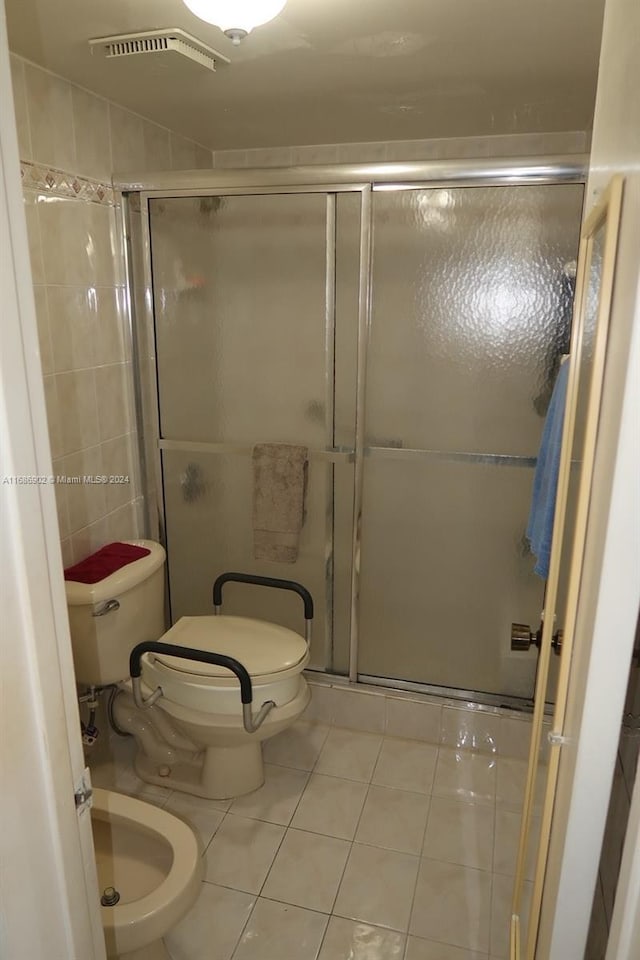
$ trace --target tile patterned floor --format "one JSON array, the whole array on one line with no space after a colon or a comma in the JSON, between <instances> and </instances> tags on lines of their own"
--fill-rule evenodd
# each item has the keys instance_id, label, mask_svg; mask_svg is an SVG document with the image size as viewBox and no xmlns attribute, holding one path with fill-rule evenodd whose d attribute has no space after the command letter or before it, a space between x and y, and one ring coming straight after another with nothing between
<instances>
[{"instance_id":1,"label":"tile patterned floor","mask_svg":"<svg viewBox=\"0 0 640 960\"><path fill-rule=\"evenodd\" d=\"M190 823L201 840L205 868L201 894L195 907L165 940L171 960L502 960L508 955L508 920L525 769L525 761L302 721L265 745L266 781L261 790L233 801L208 801L144 784L132 773L130 741L115 741L116 760L92 766L94 784L127 791L162 806Z\"/></svg>"}]
</instances>

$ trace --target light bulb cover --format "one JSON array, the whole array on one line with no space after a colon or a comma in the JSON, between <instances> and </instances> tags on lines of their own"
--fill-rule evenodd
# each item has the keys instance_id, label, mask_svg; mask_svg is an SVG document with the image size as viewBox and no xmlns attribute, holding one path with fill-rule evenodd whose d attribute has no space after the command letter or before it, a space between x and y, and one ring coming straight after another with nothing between
<instances>
[{"instance_id":1,"label":"light bulb cover","mask_svg":"<svg viewBox=\"0 0 640 960\"><path fill-rule=\"evenodd\" d=\"M255 27L264 24L276 17L283 9L286 4L286 0L183 0L188 9L202 20L217 26L224 32L233 31L248 33Z\"/></svg>"}]
</instances>

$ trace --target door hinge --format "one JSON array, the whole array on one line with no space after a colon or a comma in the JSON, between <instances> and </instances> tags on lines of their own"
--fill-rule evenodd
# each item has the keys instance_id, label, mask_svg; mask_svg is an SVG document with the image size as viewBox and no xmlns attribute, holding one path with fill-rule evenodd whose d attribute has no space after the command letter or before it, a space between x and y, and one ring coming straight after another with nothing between
<instances>
[{"instance_id":1,"label":"door hinge","mask_svg":"<svg viewBox=\"0 0 640 960\"><path fill-rule=\"evenodd\" d=\"M548 742L552 745L562 746L567 744L569 741L569 737L563 735L557 732L552 731L547 734Z\"/></svg>"},{"instance_id":2,"label":"door hinge","mask_svg":"<svg viewBox=\"0 0 640 960\"><path fill-rule=\"evenodd\" d=\"M75 804L77 812L80 813L91 808L92 804L93 790L91 781L90 770L86 767L80 779L75 785L74 796Z\"/></svg>"}]
</instances>

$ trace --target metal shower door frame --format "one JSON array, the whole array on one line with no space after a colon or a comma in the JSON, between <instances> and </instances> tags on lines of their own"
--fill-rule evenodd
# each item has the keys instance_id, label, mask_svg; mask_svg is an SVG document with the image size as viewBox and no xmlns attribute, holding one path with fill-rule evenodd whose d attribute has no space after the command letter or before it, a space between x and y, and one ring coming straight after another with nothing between
<instances>
[{"instance_id":1,"label":"metal shower door frame","mask_svg":"<svg viewBox=\"0 0 640 960\"><path fill-rule=\"evenodd\" d=\"M144 425L151 417L154 473L157 492L163 491L161 459L163 444L159 430L157 364L147 365L152 378L151 391L156 400L153 410L144 411L144 392L141 385L141 358L137 349L142 321L149 342L155 344L155 315L153 293L149 200L156 199L313 193L326 193L329 206L331 197L344 192L361 195L359 252L355 422L353 450L329 446L316 454L332 463L354 461L353 518L351 536L351 614L349 628L349 681L383 682L379 679L358 674L359 646L359 600L360 582L359 559L361 540L365 444L365 414L367 359L371 322L373 192L378 191L548 184L585 184L588 158L584 155L506 159L336 165L265 169L203 170L134 174L114 179L114 185L122 194L124 233L129 238L129 194L139 195L142 226L144 289L144 318L136 317L130 244L126 245L128 301L133 347L137 429L142 463L151 451L145 445ZM145 535L156 535L165 540L164 509L153 514L148 491L143 491L146 506ZM205 449L234 452L230 444L198 444L198 449ZM419 685L390 679L386 685L414 689ZM335 244L335 198L332 215L328 208L327 239L332 219ZM420 685L423 691L438 692L437 688ZM327 299L332 294L327 281ZM406 455L410 452L398 450L397 455Z\"/></svg>"}]
</instances>

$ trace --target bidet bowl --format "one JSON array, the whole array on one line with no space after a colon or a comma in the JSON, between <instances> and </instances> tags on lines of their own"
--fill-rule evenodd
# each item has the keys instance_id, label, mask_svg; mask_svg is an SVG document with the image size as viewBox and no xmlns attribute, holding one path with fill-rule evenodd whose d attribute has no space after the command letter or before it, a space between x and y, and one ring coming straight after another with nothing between
<instances>
[{"instance_id":1,"label":"bidet bowl","mask_svg":"<svg viewBox=\"0 0 640 960\"><path fill-rule=\"evenodd\" d=\"M178 818L148 803L108 790L94 789L91 814L99 885L101 891L113 886L120 896L115 906L102 906L102 923L109 957L120 957L159 941L190 909L199 894L202 869L197 840L192 830Z\"/></svg>"}]
</instances>

